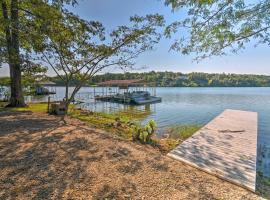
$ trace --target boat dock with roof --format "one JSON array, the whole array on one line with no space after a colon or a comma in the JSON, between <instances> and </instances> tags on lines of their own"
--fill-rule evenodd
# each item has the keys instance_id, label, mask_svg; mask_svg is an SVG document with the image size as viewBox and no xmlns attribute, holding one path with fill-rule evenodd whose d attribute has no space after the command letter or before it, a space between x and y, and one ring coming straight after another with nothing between
<instances>
[{"instance_id":1,"label":"boat dock with roof","mask_svg":"<svg viewBox=\"0 0 270 200\"><path fill-rule=\"evenodd\" d=\"M112 80L99 83L98 86L105 87L105 91L100 95L95 95L95 100L114 102L119 103L130 104L139 105L156 103L161 102L161 98L160 97L156 97L156 92L155 87L149 87L149 84L147 84L141 80L135 79L131 80Z\"/></svg>"}]
</instances>

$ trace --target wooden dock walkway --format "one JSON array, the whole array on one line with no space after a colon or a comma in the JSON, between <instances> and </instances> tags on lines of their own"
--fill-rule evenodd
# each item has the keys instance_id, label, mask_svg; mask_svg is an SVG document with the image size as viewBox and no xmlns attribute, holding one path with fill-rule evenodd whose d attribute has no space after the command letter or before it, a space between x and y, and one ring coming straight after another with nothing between
<instances>
[{"instance_id":1,"label":"wooden dock walkway","mask_svg":"<svg viewBox=\"0 0 270 200\"><path fill-rule=\"evenodd\" d=\"M256 162L257 140L257 113L255 112L242 111L238 110L231 110L227 109L222 113L177 147L167 155L171 157L193 166L209 173L246 188L252 191L255 191L256 179Z\"/></svg>"}]
</instances>

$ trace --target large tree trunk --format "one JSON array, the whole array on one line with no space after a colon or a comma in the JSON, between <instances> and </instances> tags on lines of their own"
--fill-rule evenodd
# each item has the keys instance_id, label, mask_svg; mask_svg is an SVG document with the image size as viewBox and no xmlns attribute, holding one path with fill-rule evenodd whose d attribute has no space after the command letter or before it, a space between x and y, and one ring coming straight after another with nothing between
<instances>
[{"instance_id":1,"label":"large tree trunk","mask_svg":"<svg viewBox=\"0 0 270 200\"><path fill-rule=\"evenodd\" d=\"M8 106L13 107L20 107L25 106L25 104L22 90L21 77L21 63L20 56L18 32L19 28L18 4L18 0L11 0L11 16L9 19L6 2L2 0L2 6L3 16L5 20L5 27L6 41L8 54L8 58L10 70L11 88L11 95L10 102ZM9 22L10 19L10 24Z\"/></svg>"},{"instance_id":2,"label":"large tree trunk","mask_svg":"<svg viewBox=\"0 0 270 200\"><path fill-rule=\"evenodd\" d=\"M70 103L69 96L69 81L66 82L65 95L65 102L64 100L65 106L65 116L68 112L68 108Z\"/></svg>"},{"instance_id":3,"label":"large tree trunk","mask_svg":"<svg viewBox=\"0 0 270 200\"><path fill-rule=\"evenodd\" d=\"M22 90L21 79L21 72L20 65L18 64L13 64L15 65L10 65L10 69L11 87L11 94L10 101L8 106L11 107L22 107L26 105L24 101L24 98Z\"/></svg>"}]
</instances>

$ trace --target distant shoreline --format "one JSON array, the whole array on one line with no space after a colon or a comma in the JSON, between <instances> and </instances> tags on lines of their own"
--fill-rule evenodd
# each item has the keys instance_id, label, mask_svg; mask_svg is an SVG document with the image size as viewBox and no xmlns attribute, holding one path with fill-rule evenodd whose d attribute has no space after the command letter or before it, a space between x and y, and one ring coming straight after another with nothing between
<instances>
[{"instance_id":1,"label":"distant shoreline","mask_svg":"<svg viewBox=\"0 0 270 200\"><path fill-rule=\"evenodd\" d=\"M123 74L124 73L108 73L100 75L97 75L88 80L84 85L88 87L105 81L114 80L128 80L135 79L142 80L146 83L152 86L161 87L270 87L270 76L268 75L239 74L228 74L206 73L194 72L185 74L180 72L161 72L149 71L151 72L136 73L132 73L128 72ZM63 81L58 77L47 77L47 80L55 83L55 86L64 86ZM8 85L9 81L9 77L0 78L0 85ZM70 82L70 86L77 85L79 81L78 79L71 79Z\"/></svg>"},{"instance_id":2,"label":"distant shoreline","mask_svg":"<svg viewBox=\"0 0 270 200\"><path fill-rule=\"evenodd\" d=\"M189 86L154 86L152 87L161 88L270 88L270 86L193 86L195 87ZM88 85L82 87L88 87L103 88L103 86L86 86ZM55 87L66 87L63 85L55 85ZM70 87L76 87L71 85L70 85ZM132 88L132 86L129 87ZM150 85L149 87L151 87Z\"/></svg>"}]
</instances>

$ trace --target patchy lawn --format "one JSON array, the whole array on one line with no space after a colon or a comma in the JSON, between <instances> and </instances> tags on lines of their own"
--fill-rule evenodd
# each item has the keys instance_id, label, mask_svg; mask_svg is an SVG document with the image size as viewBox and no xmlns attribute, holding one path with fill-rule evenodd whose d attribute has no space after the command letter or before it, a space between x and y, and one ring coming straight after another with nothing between
<instances>
[{"instance_id":1,"label":"patchy lawn","mask_svg":"<svg viewBox=\"0 0 270 200\"><path fill-rule=\"evenodd\" d=\"M141 127L140 122L144 118L149 115L148 111L135 111L133 112L129 110L116 112L112 113L92 112L86 110L76 109L74 105L70 105L68 116L73 118L78 119L89 124L89 125L93 125L97 128L105 130L124 139L131 140L132 138L132 134L135 130L135 126ZM170 137L161 139L157 138L153 139L152 145L157 146L162 152L167 152L175 148L179 144L196 132L200 127L199 125L181 125L179 126L170 127L167 131ZM29 103L26 107L20 108L4 108L3 106L6 104L2 104L2 109L0 103L0 111L10 111L14 112L25 111L39 113L47 113L48 109L47 103Z\"/></svg>"},{"instance_id":2,"label":"patchy lawn","mask_svg":"<svg viewBox=\"0 0 270 200\"><path fill-rule=\"evenodd\" d=\"M13 112L21 111L25 111L38 112L45 113L47 112L48 104L46 103L31 103L26 106L27 107L13 108L5 108L6 105L8 105L8 102L1 102L0 100L0 111L15 111Z\"/></svg>"}]
</instances>

